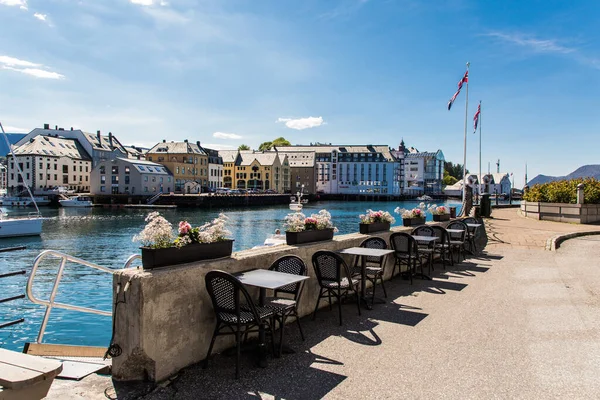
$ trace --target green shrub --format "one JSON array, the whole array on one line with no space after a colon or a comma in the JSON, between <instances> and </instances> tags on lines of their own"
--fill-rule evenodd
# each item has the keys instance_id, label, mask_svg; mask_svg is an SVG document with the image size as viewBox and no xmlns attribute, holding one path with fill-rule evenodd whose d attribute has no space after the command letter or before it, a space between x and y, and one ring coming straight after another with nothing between
<instances>
[{"instance_id":1,"label":"green shrub","mask_svg":"<svg viewBox=\"0 0 600 400\"><path fill-rule=\"evenodd\" d=\"M589 204L600 204L600 181L594 178L578 178L578 179L554 181L542 184L536 184L525 193L523 198L527 201L536 202L563 203L570 203L575 204L577 201L577 187L580 183L584 183L584 203Z\"/></svg>"}]
</instances>

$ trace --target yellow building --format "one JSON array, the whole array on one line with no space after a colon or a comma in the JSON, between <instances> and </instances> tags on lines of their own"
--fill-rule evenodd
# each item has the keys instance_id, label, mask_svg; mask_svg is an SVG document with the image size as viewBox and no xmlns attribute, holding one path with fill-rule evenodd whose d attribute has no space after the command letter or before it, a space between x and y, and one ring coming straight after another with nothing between
<instances>
[{"instance_id":1,"label":"yellow building","mask_svg":"<svg viewBox=\"0 0 600 400\"><path fill-rule=\"evenodd\" d=\"M286 155L273 151L260 152L231 150L232 151L219 151L219 155L223 157L223 181L224 187L235 189L274 190L279 193L283 193L290 192L291 184L291 180L289 163Z\"/></svg>"},{"instance_id":2,"label":"yellow building","mask_svg":"<svg viewBox=\"0 0 600 400\"><path fill-rule=\"evenodd\" d=\"M156 145L146 153L146 160L158 163L164 165L173 175L175 193L201 193L203 186L208 186L208 155L200 145L200 142L190 143L186 140L183 142L167 142L164 140Z\"/></svg>"}]
</instances>

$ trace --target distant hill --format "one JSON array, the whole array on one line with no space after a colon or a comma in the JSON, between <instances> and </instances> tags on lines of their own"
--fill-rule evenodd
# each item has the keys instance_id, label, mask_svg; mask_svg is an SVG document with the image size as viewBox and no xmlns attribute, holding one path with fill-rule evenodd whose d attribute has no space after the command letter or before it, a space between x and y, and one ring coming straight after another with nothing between
<instances>
[{"instance_id":1,"label":"distant hill","mask_svg":"<svg viewBox=\"0 0 600 400\"><path fill-rule=\"evenodd\" d=\"M27 134L15 133L8 133L6 134L8 138L8 139L11 144L14 144L24 137ZM0 157L6 157L6 156L9 152L9 150L3 137L1 137L1 130L0 133Z\"/></svg>"},{"instance_id":2,"label":"distant hill","mask_svg":"<svg viewBox=\"0 0 600 400\"><path fill-rule=\"evenodd\" d=\"M600 180L600 165L585 165L565 176L558 176L558 177L542 175L538 175L534 178L528 182L528 186L532 186L536 184L541 184L554 181L567 179L581 178L592 177Z\"/></svg>"}]
</instances>

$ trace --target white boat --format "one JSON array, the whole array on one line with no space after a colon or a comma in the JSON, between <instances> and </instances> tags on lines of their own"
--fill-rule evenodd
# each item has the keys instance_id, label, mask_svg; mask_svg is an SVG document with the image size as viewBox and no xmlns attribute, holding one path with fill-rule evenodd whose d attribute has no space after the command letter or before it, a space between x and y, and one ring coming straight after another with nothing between
<instances>
[{"instance_id":1,"label":"white boat","mask_svg":"<svg viewBox=\"0 0 600 400\"><path fill-rule=\"evenodd\" d=\"M37 213L30 213L28 216L11 218L3 211L5 210L0 211L0 238L4 238L24 236L34 236L41 235L42 227L42 218L34 197L29 188L27 186L30 201L36 209ZM3 125L0 122L0 131L9 150L9 154L15 159L15 157L12 151L12 147L5 133ZM23 172L16 162L17 168L19 173L23 178Z\"/></svg>"},{"instance_id":2,"label":"white boat","mask_svg":"<svg viewBox=\"0 0 600 400\"><path fill-rule=\"evenodd\" d=\"M282 244L286 244L286 235L284 234L274 234L268 236L263 245L266 246L270 246Z\"/></svg>"},{"instance_id":3,"label":"white boat","mask_svg":"<svg viewBox=\"0 0 600 400\"><path fill-rule=\"evenodd\" d=\"M433 198L427 195L423 195L418 197L415 199L422 201L429 201L433 200Z\"/></svg>"},{"instance_id":4,"label":"white boat","mask_svg":"<svg viewBox=\"0 0 600 400\"><path fill-rule=\"evenodd\" d=\"M46 197L35 197L29 198L31 197L11 196L5 196L0 199L2 206L15 207L33 207L35 202L38 206L42 206L50 204L51 200Z\"/></svg>"},{"instance_id":5,"label":"white boat","mask_svg":"<svg viewBox=\"0 0 600 400\"><path fill-rule=\"evenodd\" d=\"M91 207L93 206L91 197L85 196L75 196L67 199L63 199L59 200L59 204L64 207Z\"/></svg>"},{"instance_id":6,"label":"white boat","mask_svg":"<svg viewBox=\"0 0 600 400\"><path fill-rule=\"evenodd\" d=\"M303 204L309 203L307 199L302 200L304 184L301 187L301 191L297 192L296 196L292 196L291 195L289 208L293 211L299 212L303 209Z\"/></svg>"}]
</instances>

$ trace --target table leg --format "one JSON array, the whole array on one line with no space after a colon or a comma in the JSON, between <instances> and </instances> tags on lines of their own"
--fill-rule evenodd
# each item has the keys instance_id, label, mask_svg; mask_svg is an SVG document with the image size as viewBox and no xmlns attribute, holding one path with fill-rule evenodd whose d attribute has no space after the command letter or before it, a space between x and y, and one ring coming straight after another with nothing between
<instances>
[{"instance_id":1,"label":"table leg","mask_svg":"<svg viewBox=\"0 0 600 400\"><path fill-rule=\"evenodd\" d=\"M372 307L369 303L366 297L366 256L361 256L361 291L360 295L361 299L365 304L366 308L370 310L372 309Z\"/></svg>"},{"instance_id":2,"label":"table leg","mask_svg":"<svg viewBox=\"0 0 600 400\"><path fill-rule=\"evenodd\" d=\"M268 366L267 359L266 351L265 328L262 322L259 326L259 334L258 357L258 364L261 368L265 368ZM264 288L260 288L259 300L259 304L262 308L265 305L266 289Z\"/></svg>"}]
</instances>

